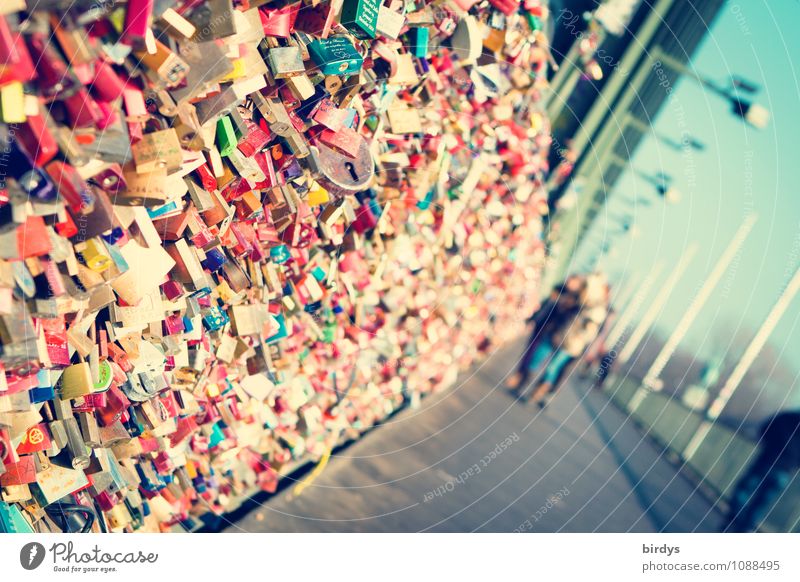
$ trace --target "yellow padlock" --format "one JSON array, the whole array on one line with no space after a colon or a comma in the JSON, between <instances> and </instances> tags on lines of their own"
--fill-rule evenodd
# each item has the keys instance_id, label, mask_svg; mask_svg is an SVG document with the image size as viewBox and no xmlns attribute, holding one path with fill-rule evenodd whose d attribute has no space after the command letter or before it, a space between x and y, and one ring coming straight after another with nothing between
<instances>
[{"instance_id":1,"label":"yellow padlock","mask_svg":"<svg viewBox=\"0 0 800 582\"><path fill-rule=\"evenodd\" d=\"M239 58L230 62L233 66L233 70L225 76L220 79L219 82L231 82L243 77L247 74L245 59Z\"/></svg>"},{"instance_id":2,"label":"yellow padlock","mask_svg":"<svg viewBox=\"0 0 800 582\"><path fill-rule=\"evenodd\" d=\"M70 366L64 369L61 380L60 396L61 400L69 400L87 395L93 393L93 383L90 365L86 362L82 362Z\"/></svg>"},{"instance_id":3,"label":"yellow padlock","mask_svg":"<svg viewBox=\"0 0 800 582\"><path fill-rule=\"evenodd\" d=\"M25 104L25 99L22 82L13 82L0 87L0 117L4 123L22 123L26 121Z\"/></svg>"},{"instance_id":4,"label":"yellow padlock","mask_svg":"<svg viewBox=\"0 0 800 582\"><path fill-rule=\"evenodd\" d=\"M75 246L75 250L80 253L84 260L86 265L95 272L100 273L105 271L113 265L113 260L107 252L102 243L94 239L91 239Z\"/></svg>"},{"instance_id":5,"label":"yellow padlock","mask_svg":"<svg viewBox=\"0 0 800 582\"><path fill-rule=\"evenodd\" d=\"M307 201L308 205L312 207L327 203L330 199L328 191L316 182L314 182L308 192Z\"/></svg>"}]
</instances>

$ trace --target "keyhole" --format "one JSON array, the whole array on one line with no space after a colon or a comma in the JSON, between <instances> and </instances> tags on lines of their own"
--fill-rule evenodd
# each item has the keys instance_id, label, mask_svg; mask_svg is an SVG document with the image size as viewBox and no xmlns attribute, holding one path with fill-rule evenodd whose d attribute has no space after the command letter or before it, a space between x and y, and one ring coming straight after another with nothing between
<instances>
[{"instance_id":1,"label":"keyhole","mask_svg":"<svg viewBox=\"0 0 800 582\"><path fill-rule=\"evenodd\" d=\"M351 162L345 162L344 166L349 172L353 180L357 182L359 180L359 176L355 170L355 165Z\"/></svg>"}]
</instances>

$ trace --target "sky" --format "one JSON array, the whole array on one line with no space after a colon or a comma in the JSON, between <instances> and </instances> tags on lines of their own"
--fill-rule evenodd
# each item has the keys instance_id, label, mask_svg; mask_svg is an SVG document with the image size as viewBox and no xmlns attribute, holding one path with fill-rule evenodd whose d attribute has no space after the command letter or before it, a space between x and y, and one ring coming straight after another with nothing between
<instances>
[{"instance_id":1,"label":"sky","mask_svg":"<svg viewBox=\"0 0 800 582\"><path fill-rule=\"evenodd\" d=\"M684 130L706 145L704 151L675 151L652 136L643 141L632 161L632 167L649 175L661 172L671 175L682 200L668 205L653 195L654 188L629 170L620 180L577 257L579 266L604 241L611 241L611 248L601 265L618 284L643 277L659 259L667 265L656 287L660 286L693 242L700 248L656 321L655 328L666 335L673 329L747 214L757 213L757 223L681 345L706 358L725 350L734 333L749 338L761 324L786 283L800 263L800 74L792 60L800 61L800 39L796 25L800 16L800 1L739 0L726 3L691 64L698 74L721 84L736 74L761 87L752 100L771 110L770 126L763 130L753 129L731 114L729 104L691 78L682 78L654 122L655 133L679 141ZM800 296L796 297L770 339L793 369L800 370ZM620 215L634 215L633 234L617 235ZM793 404L800 405L800 390L794 390Z\"/></svg>"}]
</instances>

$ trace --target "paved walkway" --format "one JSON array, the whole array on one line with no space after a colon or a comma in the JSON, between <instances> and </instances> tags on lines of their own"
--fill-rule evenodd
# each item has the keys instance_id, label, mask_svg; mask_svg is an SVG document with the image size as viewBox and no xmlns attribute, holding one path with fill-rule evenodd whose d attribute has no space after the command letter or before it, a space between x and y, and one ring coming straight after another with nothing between
<instances>
[{"instance_id":1,"label":"paved walkway","mask_svg":"<svg viewBox=\"0 0 800 582\"><path fill-rule=\"evenodd\" d=\"M517 529L540 532L717 531L721 515L601 393L591 392L577 380L570 380L543 413L536 406L517 404L501 384L518 357L520 345L497 352L449 392L427 399L419 409L405 411L331 459L325 471L298 497L292 499L290 487L230 525L226 531L237 532L471 532L508 532Z\"/></svg>"}]
</instances>

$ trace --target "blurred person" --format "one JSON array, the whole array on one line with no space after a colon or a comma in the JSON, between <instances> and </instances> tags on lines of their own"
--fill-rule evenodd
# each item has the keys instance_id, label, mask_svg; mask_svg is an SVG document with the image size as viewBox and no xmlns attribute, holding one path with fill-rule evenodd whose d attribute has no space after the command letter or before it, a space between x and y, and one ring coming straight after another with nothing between
<instances>
[{"instance_id":1,"label":"blurred person","mask_svg":"<svg viewBox=\"0 0 800 582\"><path fill-rule=\"evenodd\" d=\"M765 422L760 429L760 437L758 442L760 449L756 458L749 466L738 482L731 497L729 514L723 532L752 532L756 530L772 505L780 496L791 481L793 474L800 466L800 410L780 412Z\"/></svg>"},{"instance_id":2,"label":"blurred person","mask_svg":"<svg viewBox=\"0 0 800 582\"><path fill-rule=\"evenodd\" d=\"M544 341L536 350L530 362L530 370L543 369L530 399L542 408L546 406L546 400L556 392L560 385L564 370L575 359L583 355L587 348L597 336L607 316L608 306L608 287L603 274L595 273L587 278L579 300L579 309L563 326L550 337L546 345Z\"/></svg>"},{"instance_id":3,"label":"blurred person","mask_svg":"<svg viewBox=\"0 0 800 582\"><path fill-rule=\"evenodd\" d=\"M526 386L531 373L537 367L530 364L539 346L550 346L544 349L552 351L550 337L577 313L580 308L579 299L585 283L585 277L575 274L569 276L563 283L554 287L546 301L526 321L532 325L532 331L527 341L516 372L507 380L507 386L512 389L524 390Z\"/></svg>"},{"instance_id":4,"label":"blurred person","mask_svg":"<svg viewBox=\"0 0 800 582\"><path fill-rule=\"evenodd\" d=\"M607 345L607 338L616 321L616 311L612 308L608 308L605 319L597 336L587 349L582 359L580 377L587 378L593 369L592 388L601 388L611 372L618 353L614 348ZM610 301L610 287L607 287L607 295Z\"/></svg>"}]
</instances>

